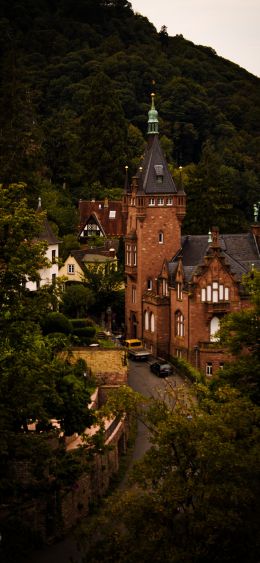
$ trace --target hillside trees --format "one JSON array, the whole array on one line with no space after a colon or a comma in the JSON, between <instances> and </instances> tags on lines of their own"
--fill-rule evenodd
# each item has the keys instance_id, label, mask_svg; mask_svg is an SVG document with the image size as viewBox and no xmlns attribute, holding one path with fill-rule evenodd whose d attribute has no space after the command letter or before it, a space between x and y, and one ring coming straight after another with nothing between
<instances>
[{"instance_id":1,"label":"hillside trees","mask_svg":"<svg viewBox=\"0 0 260 563\"><path fill-rule=\"evenodd\" d=\"M3 110L0 118L1 172L2 181L26 181L31 204L40 193L46 180L59 192L66 183L67 197L58 224L62 233L68 233L65 206L75 205L79 198L94 194L93 183L101 183L100 191L123 186L124 166L128 165L130 174L134 173L141 146L141 135L145 136L151 89L155 89L160 121L160 131L168 140L168 156L175 166L200 165L199 176L202 180L203 192L207 191L204 151L205 142L209 142L228 175L229 193L235 208L235 222L245 228L251 220L252 204L259 199L259 137L259 80L234 64L221 58L209 47L197 46L179 35L174 37L165 36L166 25L158 34L147 18L133 12L130 3L83 0L75 6L70 0L51 2L44 0L36 6L28 0L2 1L0 15L1 43L0 66L0 99ZM215 181L216 187L210 179L210 201L223 195L220 178ZM202 217L198 217L196 224L189 222L189 232L207 231ZM196 208L200 206L200 190L193 190L192 197ZM194 205L188 200L188 214L193 215ZM222 212L220 208L215 218L221 220ZM190 172L191 183L197 184L197 175L193 179ZM130 124L138 130L129 130Z\"/></svg>"},{"instance_id":2,"label":"hillside trees","mask_svg":"<svg viewBox=\"0 0 260 563\"><path fill-rule=\"evenodd\" d=\"M119 101L113 88L111 80L104 74L98 74L92 82L86 110L82 120L83 135L82 133L84 159L87 173L85 181L90 184L96 181L100 181L103 186L111 186L123 183L124 166L126 159L125 151L127 131L123 112Z\"/></svg>"}]
</instances>

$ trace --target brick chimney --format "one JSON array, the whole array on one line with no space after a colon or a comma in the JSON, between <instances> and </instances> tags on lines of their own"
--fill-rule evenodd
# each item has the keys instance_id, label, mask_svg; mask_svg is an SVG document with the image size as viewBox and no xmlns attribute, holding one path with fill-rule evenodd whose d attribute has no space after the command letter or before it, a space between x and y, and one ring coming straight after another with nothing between
<instances>
[{"instance_id":1,"label":"brick chimney","mask_svg":"<svg viewBox=\"0 0 260 563\"><path fill-rule=\"evenodd\" d=\"M212 240L211 247L217 249L218 249L220 245L219 242L219 228L215 226L213 227L211 232L212 236Z\"/></svg>"}]
</instances>

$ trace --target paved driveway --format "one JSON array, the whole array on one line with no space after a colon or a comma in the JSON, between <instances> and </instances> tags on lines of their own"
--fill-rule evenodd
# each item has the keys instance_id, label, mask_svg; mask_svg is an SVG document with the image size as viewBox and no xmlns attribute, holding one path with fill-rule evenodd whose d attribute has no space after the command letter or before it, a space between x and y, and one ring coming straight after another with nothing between
<instances>
[{"instance_id":1,"label":"paved driveway","mask_svg":"<svg viewBox=\"0 0 260 563\"><path fill-rule=\"evenodd\" d=\"M178 375L174 375L164 378L160 378L158 377L150 371L150 362L137 362L129 360L129 366L128 383L131 388L146 397L164 398L167 402L172 401L167 391L183 385L183 380ZM140 422L138 422L137 435L133 452L133 456L129 468L130 469L135 461L141 458L149 447L149 434L147 428ZM126 483L126 479L124 479L122 485L124 487Z\"/></svg>"}]
</instances>

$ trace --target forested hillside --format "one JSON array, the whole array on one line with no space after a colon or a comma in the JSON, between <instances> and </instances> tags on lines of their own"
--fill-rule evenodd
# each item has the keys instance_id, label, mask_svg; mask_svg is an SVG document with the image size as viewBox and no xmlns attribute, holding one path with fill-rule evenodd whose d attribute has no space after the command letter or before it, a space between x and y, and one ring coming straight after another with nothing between
<instances>
[{"instance_id":1,"label":"forested hillside","mask_svg":"<svg viewBox=\"0 0 260 563\"><path fill-rule=\"evenodd\" d=\"M259 79L236 65L220 57L209 47L195 45L181 36L169 37L165 26L159 34L147 18L133 12L130 2L121 0L2 0L0 10L1 80L0 101L1 105L0 128L0 181L7 183L21 181L28 183L29 202L35 206L39 194L61 236L73 231L77 223L76 207L79 198L118 196L123 185L125 164L132 174L144 147L151 90L156 92L156 106L159 112L161 141L176 180L180 181L179 165L183 166L182 179L188 198L188 211L184 226L185 231L190 233L207 232L210 225L217 224L222 232L245 230L253 218L253 203L259 200Z\"/></svg>"}]
</instances>

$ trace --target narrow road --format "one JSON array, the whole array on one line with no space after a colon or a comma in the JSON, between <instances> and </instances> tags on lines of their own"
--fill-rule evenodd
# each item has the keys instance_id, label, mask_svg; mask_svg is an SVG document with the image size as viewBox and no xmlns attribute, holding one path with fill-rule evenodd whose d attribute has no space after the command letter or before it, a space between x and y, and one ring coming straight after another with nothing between
<instances>
[{"instance_id":1,"label":"narrow road","mask_svg":"<svg viewBox=\"0 0 260 563\"><path fill-rule=\"evenodd\" d=\"M183 385L183 381L179 376L175 375L170 376L164 379L159 378L150 371L150 366L149 362L139 362L129 361L129 368L128 385L134 390L140 393L145 397L154 397L156 398L163 397L167 400L166 394L167 390L170 386L174 387ZM137 434L132 457L128 470L130 470L135 461L141 458L149 447L149 435L148 430L140 420L138 423ZM122 488L126 483L126 476L122 483Z\"/></svg>"},{"instance_id":2,"label":"narrow road","mask_svg":"<svg viewBox=\"0 0 260 563\"><path fill-rule=\"evenodd\" d=\"M159 397L164 396L166 390L169 385L176 386L183 385L183 380L178 376L170 376L165 379L158 378L150 371L149 362L139 362L129 361L129 372L128 383L131 388L146 397ZM73 532L70 535L58 542L35 552L26 558L26 563L81 563L81 556L77 548L77 544ZM137 434L135 444L133 450L133 454L128 470L130 470L135 461L141 458L149 447L149 437L147 428L140 422L138 422ZM120 485L123 489L127 482L127 474Z\"/></svg>"}]
</instances>

